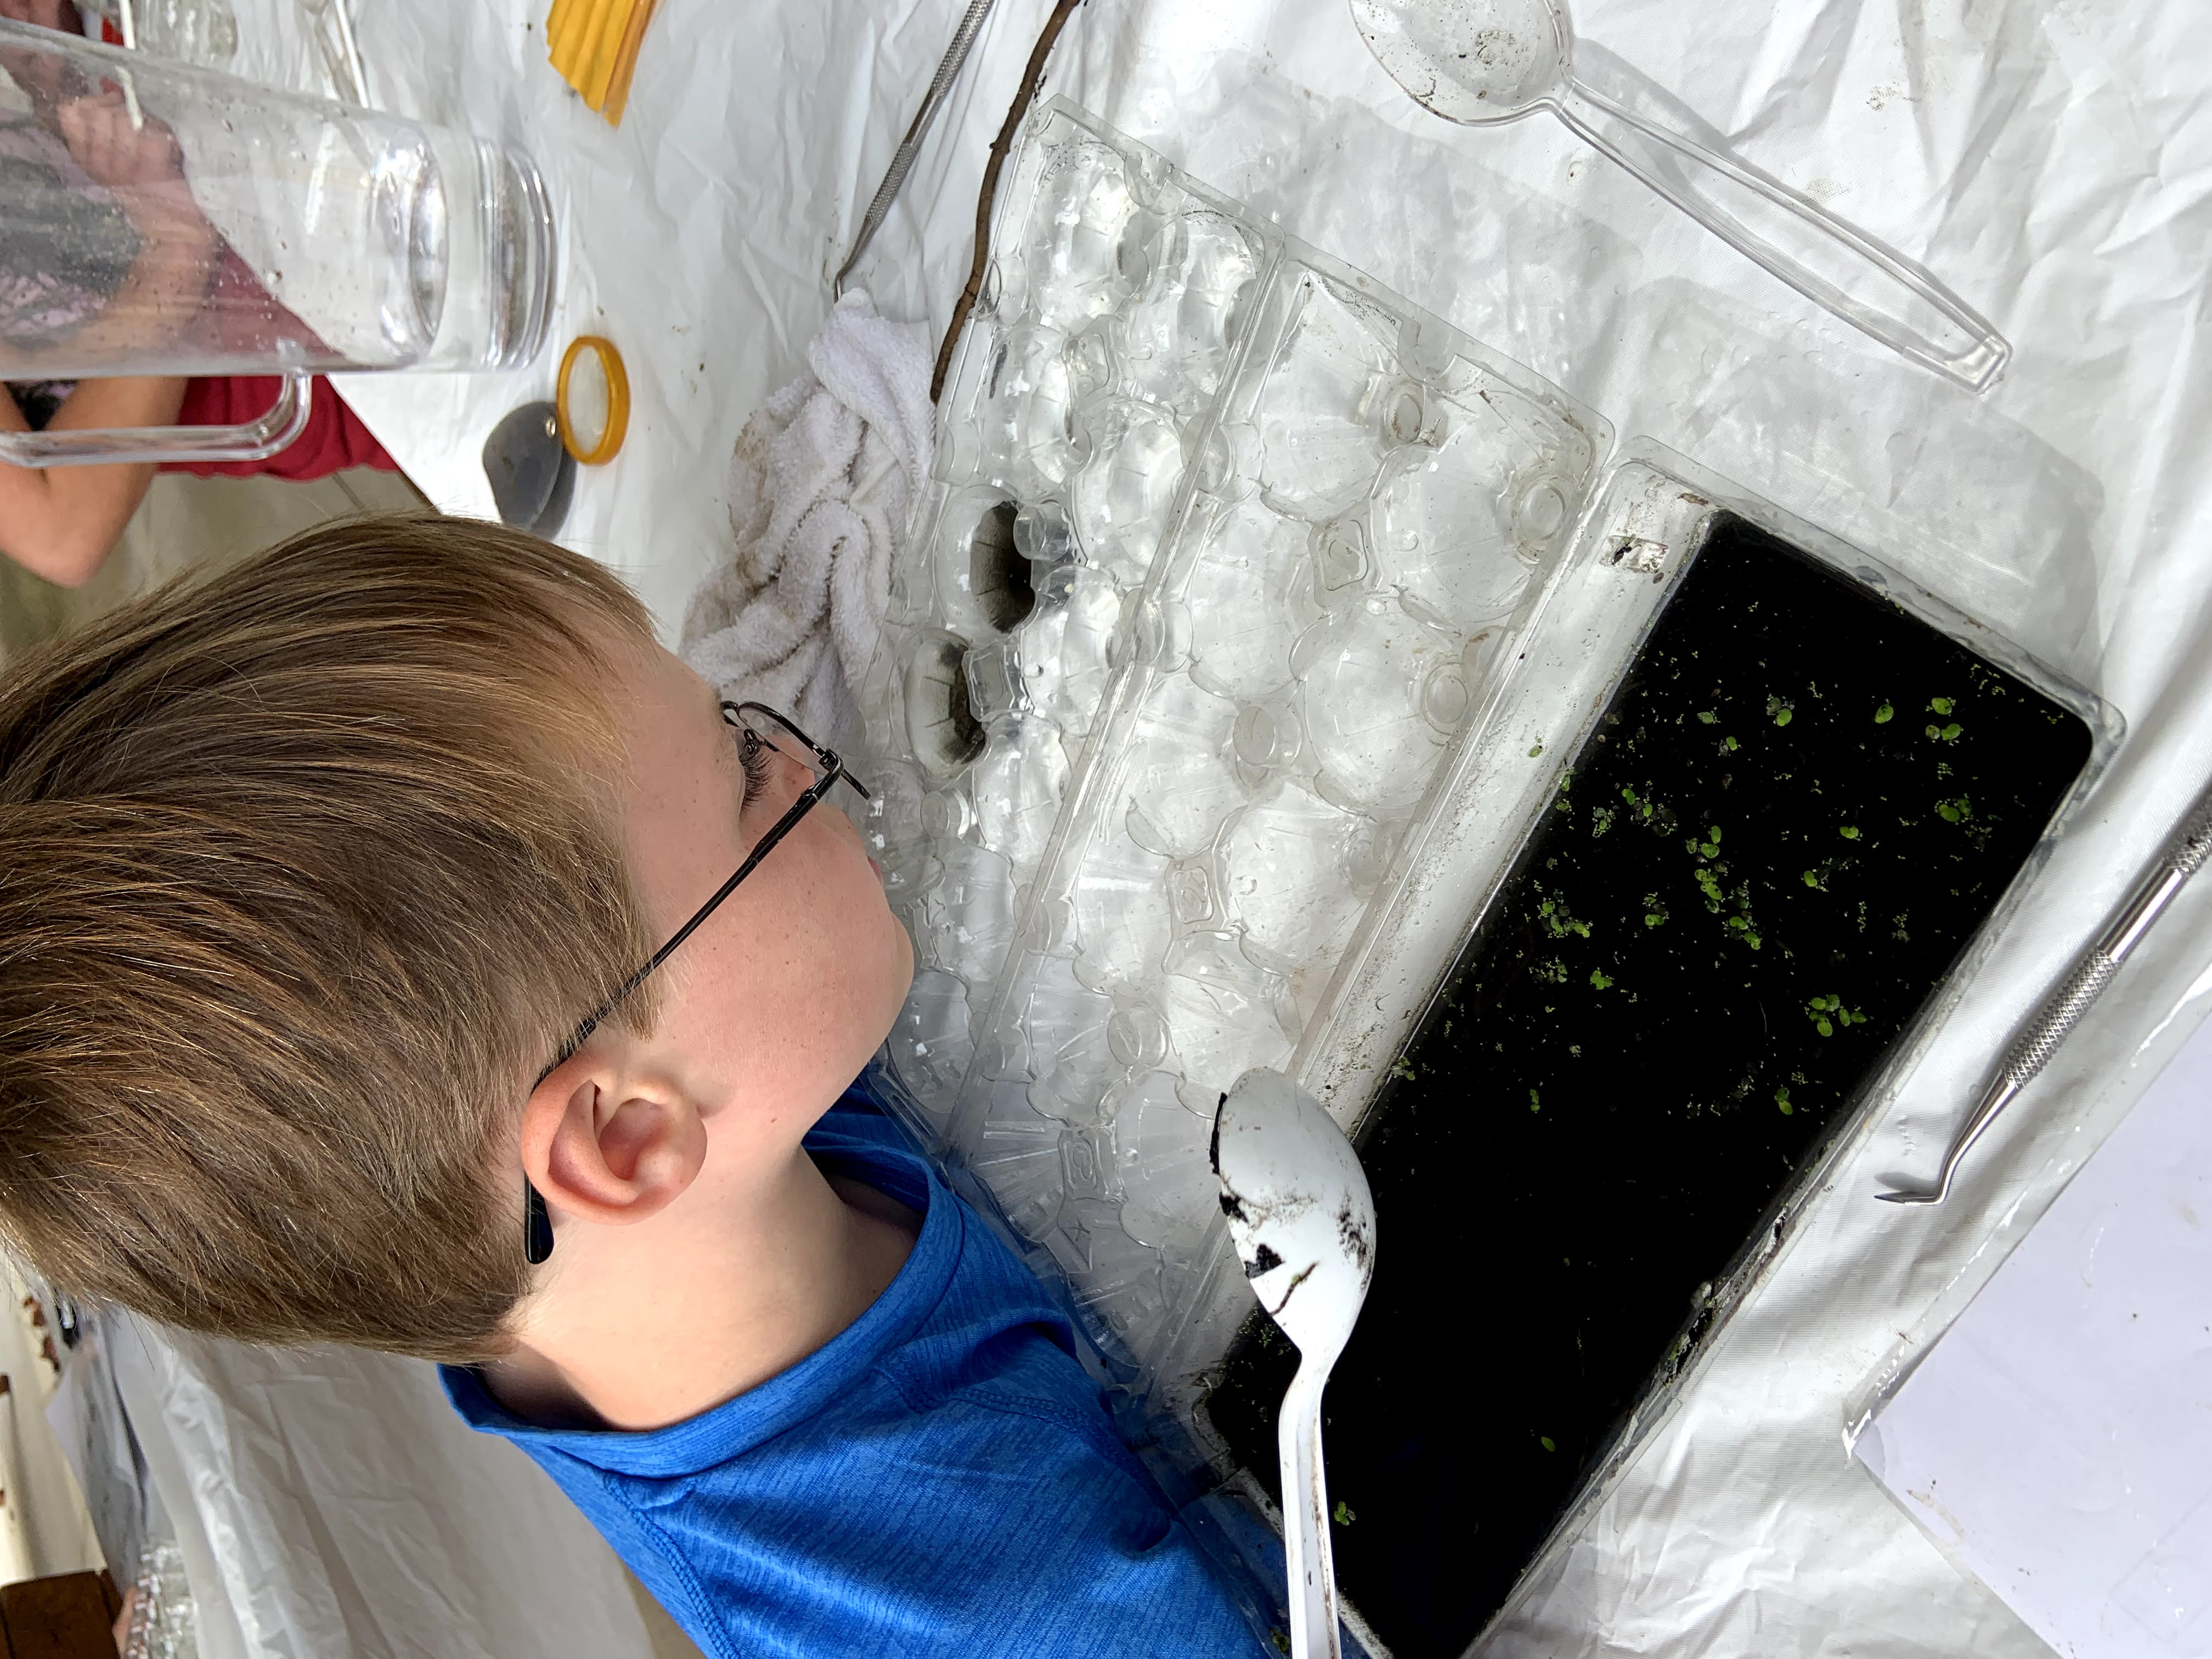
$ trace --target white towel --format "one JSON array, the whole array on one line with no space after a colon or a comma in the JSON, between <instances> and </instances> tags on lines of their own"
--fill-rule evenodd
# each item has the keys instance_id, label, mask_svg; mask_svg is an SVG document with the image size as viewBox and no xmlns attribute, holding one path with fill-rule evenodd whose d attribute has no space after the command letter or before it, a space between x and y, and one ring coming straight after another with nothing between
<instances>
[{"instance_id":1,"label":"white towel","mask_svg":"<svg viewBox=\"0 0 2212 1659\"><path fill-rule=\"evenodd\" d=\"M688 663L732 701L758 700L786 712L823 742L849 742L855 725L851 696L876 649L888 600L890 561L905 531L908 507L929 467L933 415L927 388L932 365L924 327L880 318L866 293L848 289L807 350L808 368L748 419L732 453L729 509L736 540L732 558L703 581L686 608L680 648Z\"/></svg>"}]
</instances>

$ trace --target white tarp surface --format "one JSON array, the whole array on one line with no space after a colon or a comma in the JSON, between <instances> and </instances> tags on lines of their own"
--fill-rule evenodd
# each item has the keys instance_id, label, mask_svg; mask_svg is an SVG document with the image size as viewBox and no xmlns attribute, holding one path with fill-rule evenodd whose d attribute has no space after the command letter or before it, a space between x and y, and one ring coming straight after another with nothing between
<instances>
[{"instance_id":1,"label":"white tarp surface","mask_svg":"<svg viewBox=\"0 0 2212 1659\"><path fill-rule=\"evenodd\" d=\"M1360 47L1341 0L1088 0L1065 36L1046 89L1066 92L1180 165L1542 374L1609 417L1882 557L2115 705L2130 730L2098 792L1923 1060L1805 1214L1789 1254L1713 1345L1685 1399L1580 1537L1545 1561L1487 1644L1494 1655L2033 1656L2042 1645L1998 1599L1948 1561L1843 1450L1845 1414L1887 1355L1992 1265L2092 1148L2212 992L2199 978L2212 890L2185 896L2047 1073L1986 1141L1947 1206L1904 1213L1871 1200L1883 1176L1925 1172L2008 1028L2087 937L2212 769L2212 386L2203 343L2212 279L2212 14L2197 0L1585 0L1578 68L1602 90L1718 139L1938 271L2014 343L2008 379L1978 399L1903 364L1774 283L1541 116L1503 130L1455 129L1410 103ZM623 347L638 403L625 455L582 480L565 538L636 580L667 628L724 540L726 458L745 414L793 374L830 303L826 282L962 9L956 0L665 0L647 38L623 128L611 133L545 67L535 4L361 0L372 92L380 104L516 139L544 165L562 215L563 301L555 342L589 328ZM944 323L965 273L977 178L1047 0L1002 0L862 279L888 313ZM498 415L552 386L551 355L520 376L353 380L346 394L441 505L489 510L477 452ZM315 73L282 0L246 0L244 65L273 78ZM549 1557L488 1594L524 1596L568 1570ZM411 1595L404 1577L363 1595Z\"/></svg>"},{"instance_id":2,"label":"white tarp surface","mask_svg":"<svg viewBox=\"0 0 2212 1659\"><path fill-rule=\"evenodd\" d=\"M281 1353L160 1330L125 1315L103 1321L108 1361L146 1455L154 1489L177 1535L194 1593L199 1659L321 1659L352 1655L428 1659L518 1659L534 1654L647 1659L647 1632L614 1555L520 1450L470 1430L448 1407L428 1366L341 1348Z\"/></svg>"}]
</instances>

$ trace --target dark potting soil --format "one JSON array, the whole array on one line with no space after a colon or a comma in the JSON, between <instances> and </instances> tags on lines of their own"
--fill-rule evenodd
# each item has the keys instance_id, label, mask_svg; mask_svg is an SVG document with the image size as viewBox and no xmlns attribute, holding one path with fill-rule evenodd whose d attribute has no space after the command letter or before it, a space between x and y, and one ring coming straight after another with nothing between
<instances>
[{"instance_id":1,"label":"dark potting soil","mask_svg":"<svg viewBox=\"0 0 2212 1659\"><path fill-rule=\"evenodd\" d=\"M1362 1153L1378 1210L1377 1275L1358 1324L1324 1402L1336 1565L1346 1594L1401 1659L1452 1659L1479 1632L1608 1448L1632 1404L1704 1334L1703 1302L1948 973L2031 851L2090 754L2090 732L2077 715L1885 600L1740 520L1717 519L1376 1103ZM1207 1405L1214 1424L1249 1469L1276 1490L1275 1412L1297 1356L1270 1323L1255 1315Z\"/></svg>"}]
</instances>

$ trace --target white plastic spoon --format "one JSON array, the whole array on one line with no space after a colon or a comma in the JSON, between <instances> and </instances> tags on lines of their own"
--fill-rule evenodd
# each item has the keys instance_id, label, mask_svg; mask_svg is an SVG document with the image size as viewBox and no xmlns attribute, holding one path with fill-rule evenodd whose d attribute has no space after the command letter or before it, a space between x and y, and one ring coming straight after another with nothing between
<instances>
[{"instance_id":1,"label":"white plastic spoon","mask_svg":"<svg viewBox=\"0 0 2212 1659\"><path fill-rule=\"evenodd\" d=\"M1929 271L1764 173L1656 125L1573 78L1573 30L1563 0L1348 0L1356 27L1382 67L1416 102L1452 122L1475 125L1504 123L1547 108L1587 142L1788 285L1903 356L1979 392L1995 383L2011 354L2008 342Z\"/></svg>"},{"instance_id":2,"label":"white plastic spoon","mask_svg":"<svg viewBox=\"0 0 2212 1659\"><path fill-rule=\"evenodd\" d=\"M1218 1104L1211 1156L1234 1242L1259 1303L1300 1352L1300 1365L1284 1398L1278 1426L1292 1659L1340 1659L1340 1645L1321 1437L1321 1401L1328 1375L1355 1325L1371 1278L1376 1233L1372 1196L1357 1155L1328 1113L1308 1094L1276 1073L1255 1069L1243 1075Z\"/></svg>"}]
</instances>

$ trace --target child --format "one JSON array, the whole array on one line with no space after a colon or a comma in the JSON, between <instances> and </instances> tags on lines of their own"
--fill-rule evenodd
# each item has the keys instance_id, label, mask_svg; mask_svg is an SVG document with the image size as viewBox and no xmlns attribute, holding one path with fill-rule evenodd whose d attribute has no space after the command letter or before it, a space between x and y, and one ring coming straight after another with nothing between
<instances>
[{"instance_id":1,"label":"child","mask_svg":"<svg viewBox=\"0 0 2212 1659\"><path fill-rule=\"evenodd\" d=\"M0 1229L59 1287L249 1342L346 1341L445 1361L447 1392L468 1421L519 1444L554 1476L708 1655L1265 1655L1107 1419L1054 1303L850 1082L886 1033L908 985L911 951L849 822L817 802L853 791L840 766L766 709L732 709L664 649L628 590L591 562L494 525L425 517L323 526L216 575L164 589L53 645L0 678Z\"/></svg>"}]
</instances>

